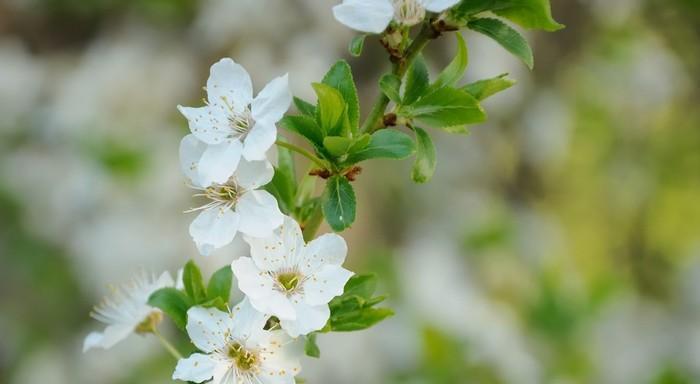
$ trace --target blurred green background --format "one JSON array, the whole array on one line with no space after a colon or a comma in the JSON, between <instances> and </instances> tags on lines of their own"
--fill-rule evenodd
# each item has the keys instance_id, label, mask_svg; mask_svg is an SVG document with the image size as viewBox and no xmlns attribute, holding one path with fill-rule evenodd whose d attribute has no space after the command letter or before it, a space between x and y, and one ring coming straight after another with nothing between
<instances>
[{"instance_id":1,"label":"blurred green background","mask_svg":"<svg viewBox=\"0 0 700 384\"><path fill-rule=\"evenodd\" d=\"M320 336L321 360L305 359L303 376L310 383L543 383L680 384L700 382L700 4L693 0L552 0L554 17L568 27L556 33L526 33L535 50L536 68L531 73L494 43L473 33L465 33L471 52L467 81L510 72L519 85L485 102L490 119L466 137L434 132L439 165L431 184L415 186L409 179L410 161L370 163L355 185L359 195L358 222L345 235L350 244L349 266L357 272L378 271L397 315L367 332ZM274 76L289 72L295 94L313 100L310 82L319 80L331 64L343 56L353 32L332 20L332 0L5 0L0 3L0 347L0 384L169 383L174 361L152 340L134 336L110 351L81 352L82 338L100 325L88 317L91 306L107 291L107 284L124 282L138 269L174 271L192 257L209 272L248 252L240 241L205 259L197 255L188 235L190 194L178 169L177 146L188 127L174 106L198 104L210 63L229 55L249 69L258 89ZM387 67L380 45L370 39L362 59L349 58L366 108L377 94L376 80ZM450 38L427 49L433 71L446 63L455 49Z\"/></svg>"}]
</instances>

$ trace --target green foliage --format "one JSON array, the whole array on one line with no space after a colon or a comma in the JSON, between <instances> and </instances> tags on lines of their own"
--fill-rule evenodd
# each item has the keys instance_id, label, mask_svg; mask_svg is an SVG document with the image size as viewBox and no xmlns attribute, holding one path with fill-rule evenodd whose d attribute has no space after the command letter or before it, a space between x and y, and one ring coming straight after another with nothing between
<instances>
[{"instance_id":1,"label":"green foliage","mask_svg":"<svg viewBox=\"0 0 700 384\"><path fill-rule=\"evenodd\" d=\"M382 76L379 82L379 86L382 92L392 101L396 103L401 103L400 89L401 85L401 80L396 74L390 73L392 74L386 74Z\"/></svg>"},{"instance_id":2,"label":"green foliage","mask_svg":"<svg viewBox=\"0 0 700 384\"><path fill-rule=\"evenodd\" d=\"M492 18L479 18L471 21L467 24L470 29L481 33L493 39L506 49L525 63L531 70L534 65L534 60L531 48L525 39L515 30L500 20Z\"/></svg>"},{"instance_id":3,"label":"green foliage","mask_svg":"<svg viewBox=\"0 0 700 384\"><path fill-rule=\"evenodd\" d=\"M458 51L455 57L445 69L439 74L437 79L432 85L432 89L437 89L453 85L462 78L467 67L468 63L468 50L464 39L460 33L454 33L457 39Z\"/></svg>"},{"instance_id":4,"label":"green foliage","mask_svg":"<svg viewBox=\"0 0 700 384\"><path fill-rule=\"evenodd\" d=\"M359 102L356 87L353 78L350 66L346 61L340 60L332 66L323 78L322 83L327 85L339 91L346 106L347 117L350 124L350 129L355 134L359 125Z\"/></svg>"},{"instance_id":5,"label":"green foliage","mask_svg":"<svg viewBox=\"0 0 700 384\"><path fill-rule=\"evenodd\" d=\"M297 187L296 182L296 175L294 163L291 151L281 146L278 150L278 164L275 168L274 175L272 181L265 186L265 189L273 195L278 202L280 209L287 215L291 214L296 208L295 200ZM283 140L281 137L279 140Z\"/></svg>"},{"instance_id":6,"label":"green foliage","mask_svg":"<svg viewBox=\"0 0 700 384\"><path fill-rule=\"evenodd\" d=\"M321 353L316 341L317 334L314 331L305 337L305 341L304 350L306 355L312 357L316 358L320 358Z\"/></svg>"},{"instance_id":7,"label":"green foliage","mask_svg":"<svg viewBox=\"0 0 700 384\"><path fill-rule=\"evenodd\" d=\"M476 99L468 93L462 90L450 87L443 87L435 90L419 99L414 103L401 109L401 114L410 118L414 118L430 126L438 128L450 127L481 122L486 119L486 115Z\"/></svg>"},{"instance_id":8,"label":"green foliage","mask_svg":"<svg viewBox=\"0 0 700 384\"><path fill-rule=\"evenodd\" d=\"M315 117L307 115L296 115L294 116L285 116L280 122L281 126L288 130L298 134L308 140L312 144L317 147L319 147L323 145L324 134L316 120ZM314 106L313 112L315 116L316 113Z\"/></svg>"},{"instance_id":9,"label":"green foliage","mask_svg":"<svg viewBox=\"0 0 700 384\"><path fill-rule=\"evenodd\" d=\"M335 175L328 179L325 190L322 197L322 208L324 216L331 227L334 231L341 231L349 227L355 221L356 201L355 194L352 186L344 176L340 175Z\"/></svg>"},{"instance_id":10,"label":"green foliage","mask_svg":"<svg viewBox=\"0 0 700 384\"><path fill-rule=\"evenodd\" d=\"M431 179L436 167L436 153L434 145L430 136L426 131L418 127L413 127L416 139L416 156L411 175L413 181L420 183L425 183Z\"/></svg>"},{"instance_id":11,"label":"green foliage","mask_svg":"<svg viewBox=\"0 0 700 384\"><path fill-rule=\"evenodd\" d=\"M348 49L351 55L357 57L361 55L367 35L363 34L354 37L349 44L349 45Z\"/></svg>"},{"instance_id":12,"label":"green foliage","mask_svg":"<svg viewBox=\"0 0 700 384\"><path fill-rule=\"evenodd\" d=\"M207 296L200 269L196 265L191 259L185 265L183 271L183 282L185 291L194 303L200 303L206 300Z\"/></svg>"},{"instance_id":13,"label":"green foliage","mask_svg":"<svg viewBox=\"0 0 700 384\"><path fill-rule=\"evenodd\" d=\"M340 91L324 83L313 83L312 86L318 97L318 101L315 118L318 125L323 135L337 135L343 133L343 126L346 114L346 104Z\"/></svg>"},{"instance_id":14,"label":"green foliage","mask_svg":"<svg viewBox=\"0 0 700 384\"><path fill-rule=\"evenodd\" d=\"M350 138L339 136L328 136L324 138L323 145L330 155L334 157L339 157L347 153L349 149L353 142L354 141Z\"/></svg>"},{"instance_id":15,"label":"green foliage","mask_svg":"<svg viewBox=\"0 0 700 384\"><path fill-rule=\"evenodd\" d=\"M415 145L412 139L406 134L397 130L385 129L373 133L369 142L364 148L350 154L346 162L352 164L369 159L376 158L403 159L414 153L415 149Z\"/></svg>"},{"instance_id":16,"label":"green foliage","mask_svg":"<svg viewBox=\"0 0 700 384\"><path fill-rule=\"evenodd\" d=\"M496 77L477 81L466 85L460 89L464 90L473 96L477 100L481 101L497 93L507 89L514 85L516 81L506 77L509 74L503 74Z\"/></svg>"},{"instance_id":17,"label":"green foliage","mask_svg":"<svg viewBox=\"0 0 700 384\"><path fill-rule=\"evenodd\" d=\"M418 55L408 70L406 77L406 85L404 90L403 101L402 101L404 105L409 105L415 102L420 97L425 94L430 85L428 70L422 55Z\"/></svg>"},{"instance_id":18,"label":"green foliage","mask_svg":"<svg viewBox=\"0 0 700 384\"><path fill-rule=\"evenodd\" d=\"M316 107L312 104L302 99L295 96L293 99L294 104L299 111L299 112L310 117L314 117L316 112Z\"/></svg>"},{"instance_id":19,"label":"green foliage","mask_svg":"<svg viewBox=\"0 0 700 384\"><path fill-rule=\"evenodd\" d=\"M225 303L229 303L233 276L231 266L226 265L214 273L210 279L207 288L207 300L213 300L220 299Z\"/></svg>"},{"instance_id":20,"label":"green foliage","mask_svg":"<svg viewBox=\"0 0 700 384\"><path fill-rule=\"evenodd\" d=\"M519 25L525 28L536 29L540 29L548 31L557 31L565 26L556 22L552 17L550 4L549 0L470 0L468 1L463 1L451 10L452 16L458 20L468 21L472 16L482 12L489 11L506 18Z\"/></svg>"},{"instance_id":21,"label":"green foliage","mask_svg":"<svg viewBox=\"0 0 700 384\"><path fill-rule=\"evenodd\" d=\"M328 323L323 331L355 331L368 328L393 315L393 310L386 308L377 308L373 307L386 299L382 296L374 296L374 292L377 284L377 277L374 275L354 275L346 284L343 295L334 298L330 303L331 316Z\"/></svg>"},{"instance_id":22,"label":"green foliage","mask_svg":"<svg viewBox=\"0 0 700 384\"><path fill-rule=\"evenodd\" d=\"M185 293L177 289L170 287L166 288L162 288L156 291L149 297L148 304L153 307L158 308L170 317L177 327L184 331L187 320L187 311L193 304L189 296Z\"/></svg>"}]
</instances>

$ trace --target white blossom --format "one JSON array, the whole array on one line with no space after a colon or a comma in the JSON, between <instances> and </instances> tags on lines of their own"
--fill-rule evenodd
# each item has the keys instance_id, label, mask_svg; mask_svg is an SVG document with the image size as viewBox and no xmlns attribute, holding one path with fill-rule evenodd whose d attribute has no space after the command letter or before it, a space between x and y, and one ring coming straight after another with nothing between
<instances>
[{"instance_id":1,"label":"white blossom","mask_svg":"<svg viewBox=\"0 0 700 384\"><path fill-rule=\"evenodd\" d=\"M295 382L294 376L300 372L300 366L296 354L291 351L288 338L279 330L275 331L263 330L268 317L252 308L246 298L228 313L214 308L193 307L188 310L188 318L186 329L192 342L202 353L195 353L187 358L179 360L172 377L173 379L200 383L211 379L211 384L291 384Z\"/></svg>"},{"instance_id":2,"label":"white blossom","mask_svg":"<svg viewBox=\"0 0 700 384\"><path fill-rule=\"evenodd\" d=\"M334 297L342 294L345 284L353 273L341 267L347 254L347 246L343 238L336 234L325 234L305 245L298 222L286 216L284 223L272 236L264 238L243 237L251 247L251 257L242 257L232 262L232 269L237 279L239 288L247 295L253 307L261 312L270 314L279 318L282 328L293 338L322 328L326 323L330 315L328 303Z\"/></svg>"},{"instance_id":3,"label":"white blossom","mask_svg":"<svg viewBox=\"0 0 700 384\"><path fill-rule=\"evenodd\" d=\"M457 4L460 0L343 0L342 4L336 5L333 9L334 17L343 24L358 31L370 33L381 33L387 28L391 21L395 20L398 24L409 26L416 25L422 21L427 11L439 13Z\"/></svg>"},{"instance_id":4,"label":"white blossom","mask_svg":"<svg viewBox=\"0 0 700 384\"><path fill-rule=\"evenodd\" d=\"M203 183L207 185L214 183L225 183L235 170L242 155L247 161L257 161L266 159L266 152L275 142L277 135L276 123L280 120L289 107L292 98L287 75L275 78L254 98L250 76L244 68L229 58L225 58L212 65L206 87L208 99L205 106L197 108L178 106L179 111L188 119L190 130L198 139L206 144L198 166L198 170Z\"/></svg>"},{"instance_id":5,"label":"white blossom","mask_svg":"<svg viewBox=\"0 0 700 384\"><path fill-rule=\"evenodd\" d=\"M258 188L270 182L275 171L268 161L250 161L242 160L235 171L223 183L206 183L201 173L201 163L207 155L207 145L199 140L193 135L187 135L182 139L180 147L180 158L183 171L189 178L193 188L200 192L194 195L209 200L205 205L189 210L188 212L201 211L190 225L189 231L201 255L208 255L214 250L230 243L239 231L249 236L262 237L270 235L274 229L280 226L284 219L276 200L271 194ZM226 164L216 164L217 167L226 168Z\"/></svg>"},{"instance_id":6,"label":"white blossom","mask_svg":"<svg viewBox=\"0 0 700 384\"><path fill-rule=\"evenodd\" d=\"M155 275L149 275L142 271L130 282L120 287L114 287L111 296L105 298L101 304L94 309L90 316L108 325L103 332L91 332L84 341L83 351L98 347L106 349L110 348L133 333L143 333L150 332L155 325L162 319L161 311L148 305L148 299L152 293L161 288L174 286L175 283L169 273L165 272L156 279Z\"/></svg>"}]
</instances>

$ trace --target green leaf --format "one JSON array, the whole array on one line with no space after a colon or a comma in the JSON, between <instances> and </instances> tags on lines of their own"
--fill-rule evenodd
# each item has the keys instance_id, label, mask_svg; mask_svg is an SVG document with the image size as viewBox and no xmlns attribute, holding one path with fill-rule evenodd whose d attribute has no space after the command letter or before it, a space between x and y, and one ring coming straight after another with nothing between
<instances>
[{"instance_id":1,"label":"green leaf","mask_svg":"<svg viewBox=\"0 0 700 384\"><path fill-rule=\"evenodd\" d=\"M296 176L294 164L294 160L292 156L291 151L283 147L278 147L278 164L276 168L275 166L273 179L264 188L274 196L278 202L281 210L289 216L295 208L296 182ZM281 137L277 140L284 141Z\"/></svg>"},{"instance_id":2,"label":"green leaf","mask_svg":"<svg viewBox=\"0 0 700 384\"><path fill-rule=\"evenodd\" d=\"M413 140L406 133L391 129L382 129L372 134L370 142L365 148L349 155L346 162L352 164L365 160L375 158L403 159L413 154L415 147Z\"/></svg>"},{"instance_id":3,"label":"green leaf","mask_svg":"<svg viewBox=\"0 0 700 384\"><path fill-rule=\"evenodd\" d=\"M340 60L334 64L324 77L322 82L338 90L346 104L346 110L351 130L356 133L359 122L359 102L356 88L350 66L346 61Z\"/></svg>"},{"instance_id":4,"label":"green leaf","mask_svg":"<svg viewBox=\"0 0 700 384\"><path fill-rule=\"evenodd\" d=\"M534 60L531 48L525 39L515 30L500 20L491 18L481 18L472 20L468 23L468 27L473 30L481 33L493 39L506 49L525 63L531 70L534 65Z\"/></svg>"},{"instance_id":5,"label":"green leaf","mask_svg":"<svg viewBox=\"0 0 700 384\"><path fill-rule=\"evenodd\" d=\"M509 88L515 84L515 80L507 78L507 74L503 74L496 77L478 81L468 84L460 89L464 90L470 94L476 99L480 101L485 99L499 92Z\"/></svg>"},{"instance_id":6,"label":"green leaf","mask_svg":"<svg viewBox=\"0 0 700 384\"><path fill-rule=\"evenodd\" d=\"M338 136L327 136L323 142L326 149L331 155L335 157L339 157L347 153L349 149L353 142L353 140L349 138Z\"/></svg>"},{"instance_id":7,"label":"green leaf","mask_svg":"<svg viewBox=\"0 0 700 384\"><path fill-rule=\"evenodd\" d=\"M334 231L338 232L347 228L354 222L355 218L356 203L354 190L350 183L344 176L339 175L335 175L328 179L322 199L322 209L326 220Z\"/></svg>"},{"instance_id":8,"label":"green leaf","mask_svg":"<svg viewBox=\"0 0 700 384\"><path fill-rule=\"evenodd\" d=\"M318 97L318 104L316 110L316 121L324 136L328 135L332 135L336 132L341 131L345 112L345 102L340 92L336 89L324 83L313 83L312 85Z\"/></svg>"},{"instance_id":9,"label":"green leaf","mask_svg":"<svg viewBox=\"0 0 700 384\"><path fill-rule=\"evenodd\" d=\"M460 33L455 33L458 44L458 51L456 56L450 63L439 75L435 82L430 86L434 89L452 85L461 79L468 64L468 51L464 39Z\"/></svg>"},{"instance_id":10,"label":"green leaf","mask_svg":"<svg viewBox=\"0 0 700 384\"><path fill-rule=\"evenodd\" d=\"M232 272L231 267L227 265L216 271L210 278L207 288L207 299L212 300L219 298L225 303L229 302L232 283Z\"/></svg>"},{"instance_id":11,"label":"green leaf","mask_svg":"<svg viewBox=\"0 0 700 384\"><path fill-rule=\"evenodd\" d=\"M428 70L422 55L418 55L410 67L406 76L406 81L402 104L409 105L416 101L426 93L429 87L429 77Z\"/></svg>"},{"instance_id":12,"label":"green leaf","mask_svg":"<svg viewBox=\"0 0 700 384\"><path fill-rule=\"evenodd\" d=\"M426 131L418 127L413 127L416 138L416 157L411 176L414 181L418 183L424 183L430 180L434 173L436 166L436 151L430 136Z\"/></svg>"},{"instance_id":13,"label":"green leaf","mask_svg":"<svg viewBox=\"0 0 700 384\"><path fill-rule=\"evenodd\" d=\"M367 147L369 144L371 140L371 136L369 134L365 133L355 139L352 144L348 150L348 153L354 153L359 151Z\"/></svg>"},{"instance_id":14,"label":"green leaf","mask_svg":"<svg viewBox=\"0 0 700 384\"><path fill-rule=\"evenodd\" d=\"M157 308L161 310L170 317L177 327L184 331L187 320L187 311L193 304L189 297L183 292L177 289L170 287L166 288L162 288L152 293L148 300L148 304L153 307Z\"/></svg>"},{"instance_id":15,"label":"green leaf","mask_svg":"<svg viewBox=\"0 0 700 384\"><path fill-rule=\"evenodd\" d=\"M344 288L344 294L340 297L351 296L358 296L367 300L371 298L377 287L377 276L374 274L361 274L359 275L354 275L349 279Z\"/></svg>"},{"instance_id":16,"label":"green leaf","mask_svg":"<svg viewBox=\"0 0 700 384\"><path fill-rule=\"evenodd\" d=\"M388 308L365 308L360 311L356 311L348 313L335 317L331 317L331 329L334 331L341 332L356 331L366 329L395 314L394 311Z\"/></svg>"},{"instance_id":17,"label":"green leaf","mask_svg":"<svg viewBox=\"0 0 700 384\"><path fill-rule=\"evenodd\" d=\"M553 19L549 0L470 0L468 1L463 1L452 9L451 13L458 18L467 19L471 16L486 11L491 11L496 14L506 18L519 25L525 28L538 29L549 31L555 31L565 27Z\"/></svg>"},{"instance_id":18,"label":"green leaf","mask_svg":"<svg viewBox=\"0 0 700 384\"><path fill-rule=\"evenodd\" d=\"M354 37L351 41L348 48L351 55L357 57L361 55L367 35L363 34Z\"/></svg>"},{"instance_id":19,"label":"green leaf","mask_svg":"<svg viewBox=\"0 0 700 384\"><path fill-rule=\"evenodd\" d=\"M400 95L401 79L397 75L393 74L386 74L381 77L379 82L379 86L382 92L392 101L396 103L400 103L401 99Z\"/></svg>"},{"instance_id":20,"label":"green leaf","mask_svg":"<svg viewBox=\"0 0 700 384\"><path fill-rule=\"evenodd\" d=\"M323 142L324 133L319 126L315 119L306 115L297 115L295 116L285 116L280 122L281 126L290 131L298 134L308 140L312 144L316 146L322 146Z\"/></svg>"},{"instance_id":21,"label":"green leaf","mask_svg":"<svg viewBox=\"0 0 700 384\"><path fill-rule=\"evenodd\" d=\"M206 289L205 289L201 272L198 266L191 260L185 264L183 272L183 280L185 291L195 304L206 300Z\"/></svg>"},{"instance_id":22,"label":"green leaf","mask_svg":"<svg viewBox=\"0 0 700 384\"><path fill-rule=\"evenodd\" d=\"M228 307L228 303L224 301L221 297L215 297L215 298L208 300L198 304L198 306L201 306L205 308L216 308L222 311L227 311Z\"/></svg>"},{"instance_id":23,"label":"green leaf","mask_svg":"<svg viewBox=\"0 0 700 384\"><path fill-rule=\"evenodd\" d=\"M484 121L486 117L485 113L475 98L468 93L464 91L450 87L445 87L436 90L422 98L412 105L399 112L406 113L408 117L415 118L430 126L441 128L467 124L471 124Z\"/></svg>"},{"instance_id":24,"label":"green leaf","mask_svg":"<svg viewBox=\"0 0 700 384\"><path fill-rule=\"evenodd\" d=\"M306 355L312 357L316 358L320 358L321 353L316 341L317 334L312 332L305 337L305 341L304 350Z\"/></svg>"},{"instance_id":25,"label":"green leaf","mask_svg":"<svg viewBox=\"0 0 700 384\"><path fill-rule=\"evenodd\" d=\"M308 116L313 117L315 116L315 111L316 107L312 104L302 99L295 96L293 99L294 103L296 107L299 111L301 113Z\"/></svg>"},{"instance_id":26,"label":"green leaf","mask_svg":"<svg viewBox=\"0 0 700 384\"><path fill-rule=\"evenodd\" d=\"M504 17L525 28L538 29L549 31L556 31L565 27L553 19L551 12L551 8L549 0L509 0L502 3L505 3L498 8L494 9L494 13L500 16Z\"/></svg>"}]
</instances>

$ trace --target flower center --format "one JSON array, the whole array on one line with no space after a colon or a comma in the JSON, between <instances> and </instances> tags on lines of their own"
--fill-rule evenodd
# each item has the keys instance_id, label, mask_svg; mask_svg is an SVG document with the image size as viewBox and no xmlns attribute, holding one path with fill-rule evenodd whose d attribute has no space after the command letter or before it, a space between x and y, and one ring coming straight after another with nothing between
<instances>
[{"instance_id":1,"label":"flower center","mask_svg":"<svg viewBox=\"0 0 700 384\"><path fill-rule=\"evenodd\" d=\"M148 316L140 323L134 328L134 332L138 334L146 334L154 332L158 324L162 321L163 317L162 313L159 310L150 312Z\"/></svg>"},{"instance_id":2,"label":"flower center","mask_svg":"<svg viewBox=\"0 0 700 384\"><path fill-rule=\"evenodd\" d=\"M233 104L223 95L222 100L229 110L228 118L228 125L232 132L230 137L239 138L244 138L255 123L249 106L244 107L242 111L238 112L235 110Z\"/></svg>"},{"instance_id":3,"label":"flower center","mask_svg":"<svg viewBox=\"0 0 700 384\"><path fill-rule=\"evenodd\" d=\"M245 349L240 343L234 343L229 345L227 355L236 365L241 371L248 371L252 369L256 364L258 360L258 356L254 353Z\"/></svg>"},{"instance_id":4,"label":"flower center","mask_svg":"<svg viewBox=\"0 0 700 384\"><path fill-rule=\"evenodd\" d=\"M230 182L222 185L214 185L207 187L204 191L204 195L209 199L216 202L224 203L228 203L235 202L238 198L242 191L239 186L234 183Z\"/></svg>"},{"instance_id":5,"label":"flower center","mask_svg":"<svg viewBox=\"0 0 700 384\"><path fill-rule=\"evenodd\" d=\"M426 11L422 4L417 0L393 0L394 12L394 19L400 24L408 26L412 26L421 22L425 18Z\"/></svg>"},{"instance_id":6,"label":"flower center","mask_svg":"<svg viewBox=\"0 0 700 384\"><path fill-rule=\"evenodd\" d=\"M287 292L293 292L298 286L300 282L301 278L300 274L293 272L285 272L287 273L282 273L277 276L277 280L281 287Z\"/></svg>"}]
</instances>

